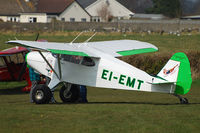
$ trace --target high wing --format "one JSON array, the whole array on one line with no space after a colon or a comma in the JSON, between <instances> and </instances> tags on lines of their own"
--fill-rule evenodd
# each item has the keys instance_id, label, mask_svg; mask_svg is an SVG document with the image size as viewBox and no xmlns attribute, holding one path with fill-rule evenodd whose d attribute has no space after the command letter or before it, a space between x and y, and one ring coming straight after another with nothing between
<instances>
[{"instance_id":1,"label":"high wing","mask_svg":"<svg viewBox=\"0 0 200 133\"><path fill-rule=\"evenodd\" d=\"M153 45L149 43L133 40L115 40L113 41L109 41L93 42L89 42L87 45L90 47L92 47L99 50L100 51L104 52L111 55L115 57L125 56L137 54L144 53L153 52L158 51L158 48Z\"/></svg>"},{"instance_id":2,"label":"high wing","mask_svg":"<svg viewBox=\"0 0 200 133\"><path fill-rule=\"evenodd\" d=\"M87 50L89 49L86 46L86 45L75 43L71 44L69 43L65 43L49 42L45 42L31 41L15 40L13 41L9 41L6 43L13 44L18 44L22 45L26 47L36 48L36 49L49 51L56 54L63 54L74 55L83 56L100 57L95 54Z\"/></svg>"},{"instance_id":3,"label":"high wing","mask_svg":"<svg viewBox=\"0 0 200 133\"><path fill-rule=\"evenodd\" d=\"M66 54L70 55L87 56L99 58L101 57L101 55L97 55L92 49L95 49L104 53L106 53L114 57L117 57L130 55L143 53L154 52L158 50L158 48L153 45L149 43L133 40L125 40L105 41L96 42L80 43L72 43L74 44L68 43L46 42L26 41L19 40L15 40L13 41L9 41L6 43L13 44L19 44L28 47L36 48L37 49L46 50L56 54Z\"/></svg>"}]
</instances>

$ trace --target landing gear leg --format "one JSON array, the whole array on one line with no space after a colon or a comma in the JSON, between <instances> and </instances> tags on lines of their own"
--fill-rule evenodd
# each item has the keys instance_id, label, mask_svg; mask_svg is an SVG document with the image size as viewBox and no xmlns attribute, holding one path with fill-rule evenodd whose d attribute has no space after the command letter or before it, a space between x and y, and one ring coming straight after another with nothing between
<instances>
[{"instance_id":1,"label":"landing gear leg","mask_svg":"<svg viewBox=\"0 0 200 133\"><path fill-rule=\"evenodd\" d=\"M54 97L54 91L50 91L52 92L52 96L50 102L51 103L57 103L57 102Z\"/></svg>"},{"instance_id":2,"label":"landing gear leg","mask_svg":"<svg viewBox=\"0 0 200 133\"><path fill-rule=\"evenodd\" d=\"M187 98L184 98L179 95L175 94L173 95L176 96L178 98L179 98L181 104L189 104L189 102Z\"/></svg>"}]
</instances>

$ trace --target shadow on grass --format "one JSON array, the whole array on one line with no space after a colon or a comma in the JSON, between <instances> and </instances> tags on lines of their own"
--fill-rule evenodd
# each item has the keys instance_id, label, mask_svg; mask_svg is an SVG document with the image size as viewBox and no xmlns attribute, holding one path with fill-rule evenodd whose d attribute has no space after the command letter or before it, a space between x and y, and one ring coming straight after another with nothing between
<instances>
[{"instance_id":1,"label":"shadow on grass","mask_svg":"<svg viewBox=\"0 0 200 133\"><path fill-rule=\"evenodd\" d=\"M4 89L0 89L0 95L13 95L20 94L18 95L30 93L28 92L24 92L21 90L24 86L21 87L10 88Z\"/></svg>"},{"instance_id":2,"label":"shadow on grass","mask_svg":"<svg viewBox=\"0 0 200 133\"><path fill-rule=\"evenodd\" d=\"M141 104L148 105L195 105L200 104L200 103L191 103L187 104L173 103L160 103L146 102L95 102L81 103L66 103L59 102L55 103L51 103L54 104L61 105L66 104L71 105L76 104L80 104L85 105L83 104L87 105L100 104L104 105L102 104L111 104L109 105L114 104L112 105L117 104L115 105L119 104L123 105L124 104L128 104L132 105L130 104L137 105Z\"/></svg>"}]
</instances>

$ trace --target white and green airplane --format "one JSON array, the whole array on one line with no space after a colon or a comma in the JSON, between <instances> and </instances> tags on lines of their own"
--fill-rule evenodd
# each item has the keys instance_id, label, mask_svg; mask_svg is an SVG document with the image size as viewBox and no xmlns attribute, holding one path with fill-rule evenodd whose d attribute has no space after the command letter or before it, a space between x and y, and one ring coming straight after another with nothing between
<instances>
[{"instance_id":1,"label":"white and green airplane","mask_svg":"<svg viewBox=\"0 0 200 133\"><path fill-rule=\"evenodd\" d=\"M60 83L64 83L60 91L60 96L63 102L73 102L77 100L79 91L77 85L82 85L94 87L106 88L141 91L166 93L176 95L182 104L187 104L188 100L180 96L189 92L192 81L189 61L187 57L184 53L175 53L160 72L156 76L152 76L145 72L118 59L118 57L158 51L158 48L151 44L144 42L133 40L123 40L105 41L97 42L75 43L40 42L32 41L12 40L14 41L8 41L9 44L19 44L29 48L33 48L38 51L29 52L26 56L26 60L29 66L31 67L41 74L49 78L50 82L46 85L37 85L33 91L33 96L34 102L40 104L49 103L53 96L53 92Z\"/></svg>"}]
</instances>

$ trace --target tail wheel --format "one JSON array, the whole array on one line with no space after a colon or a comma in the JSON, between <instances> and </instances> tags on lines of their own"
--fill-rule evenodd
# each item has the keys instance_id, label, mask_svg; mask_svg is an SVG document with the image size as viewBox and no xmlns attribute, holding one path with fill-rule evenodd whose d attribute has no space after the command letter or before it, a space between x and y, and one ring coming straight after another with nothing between
<instances>
[{"instance_id":1,"label":"tail wheel","mask_svg":"<svg viewBox=\"0 0 200 133\"><path fill-rule=\"evenodd\" d=\"M187 98L181 98L180 101L181 104L189 104L189 102Z\"/></svg>"},{"instance_id":2,"label":"tail wheel","mask_svg":"<svg viewBox=\"0 0 200 133\"><path fill-rule=\"evenodd\" d=\"M178 98L179 98L181 104L189 104L189 102L187 98L184 98L177 94L172 94L175 96Z\"/></svg>"},{"instance_id":3,"label":"tail wheel","mask_svg":"<svg viewBox=\"0 0 200 133\"><path fill-rule=\"evenodd\" d=\"M52 97L52 93L50 89L49 90L49 86L48 88L47 86L43 84L39 84L38 86L37 84L32 93L32 95L33 101L37 104L45 104L49 103Z\"/></svg>"},{"instance_id":4,"label":"tail wheel","mask_svg":"<svg viewBox=\"0 0 200 133\"><path fill-rule=\"evenodd\" d=\"M80 96L80 88L79 90L80 86L78 85L76 85L72 84L74 85L69 86L71 85L63 86L60 90L60 96L61 100L65 103L68 103L73 102L71 103L78 101L78 100Z\"/></svg>"}]
</instances>

